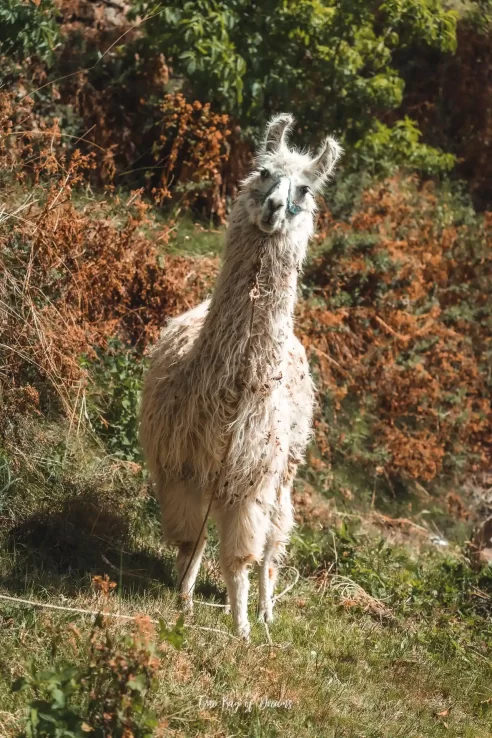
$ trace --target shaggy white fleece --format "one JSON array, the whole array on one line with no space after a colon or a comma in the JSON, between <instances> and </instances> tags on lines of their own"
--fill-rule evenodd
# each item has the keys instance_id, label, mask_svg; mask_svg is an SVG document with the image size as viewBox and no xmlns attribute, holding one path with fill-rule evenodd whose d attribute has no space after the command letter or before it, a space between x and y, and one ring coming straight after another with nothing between
<instances>
[{"instance_id":1,"label":"shaggy white fleece","mask_svg":"<svg viewBox=\"0 0 492 738\"><path fill-rule=\"evenodd\" d=\"M144 384L140 430L141 442L161 507L164 539L178 545L177 567L184 601L191 608L194 586L206 540L205 531L200 534L209 504L219 529L221 544L220 558L236 629L241 635L248 637L248 564L260 563L260 616L270 622L277 569L293 525L291 490L298 463L302 463L312 423L313 388L304 348L292 332L298 277L314 227L315 195L331 173L342 150L334 140L328 137L314 157L288 148L285 136L294 123L290 115L279 115L270 122L251 175L244 181L232 211L225 244L224 261L212 299L168 323L153 353Z\"/></svg>"}]
</instances>

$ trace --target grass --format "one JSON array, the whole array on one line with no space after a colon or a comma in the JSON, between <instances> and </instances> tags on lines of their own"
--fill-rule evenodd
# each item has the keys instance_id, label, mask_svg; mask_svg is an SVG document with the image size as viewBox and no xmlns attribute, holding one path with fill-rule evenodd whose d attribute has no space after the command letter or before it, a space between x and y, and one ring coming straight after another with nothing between
<instances>
[{"instance_id":1,"label":"grass","mask_svg":"<svg viewBox=\"0 0 492 738\"><path fill-rule=\"evenodd\" d=\"M170 242L169 249L172 253L178 253L198 256L211 255L218 255L222 252L223 244L224 229L215 227L212 223L208 228L205 224L194 222L189 217L180 217L177 224L176 229Z\"/></svg>"},{"instance_id":2,"label":"grass","mask_svg":"<svg viewBox=\"0 0 492 738\"><path fill-rule=\"evenodd\" d=\"M304 528L295 534L288 563L302 572L296 587L277 603L277 619L270 629L272 646L262 625L254 626L251 645L245 645L221 633L197 630L195 625L230 632L231 620L221 609L200 604L187 624L184 649L161 648L158 678L149 702L172 736L318 737L375 738L454 736L480 738L490 735L492 628L489 621L492 579L471 569L461 548L451 543L445 554L425 541L417 552L410 535L402 546L382 538L370 525L349 530L335 511L330 529ZM2 484L0 562L1 593L91 611L101 608L129 614L145 613L173 624L179 612L174 586L172 553L160 545L157 505L147 494L145 480L137 466L106 455L88 434L55 447L54 438L67 438L66 427L33 425L22 430L24 441L36 453L10 462L10 482ZM91 617L34 608L0 601L2 636L0 643L0 735L15 736L21 726L28 693L12 694L10 683L27 671L29 662L42 669L64 660L77 664L84 653L79 644L89 637ZM217 542L213 537L199 581L197 599L220 605L225 594L217 565ZM108 574L118 585L107 598L95 588L91 578ZM253 577L250 617L255 618L256 581ZM128 623L112 621L111 631L126 631ZM284 570L281 586L292 581L292 570ZM5 463L1 473L9 479Z\"/></svg>"},{"instance_id":3,"label":"grass","mask_svg":"<svg viewBox=\"0 0 492 738\"><path fill-rule=\"evenodd\" d=\"M172 208L165 208L160 210L153 206L151 216L142 229L142 233L157 240L162 231L169 231L170 239L163 251L167 253L195 256L216 256L221 254L223 246L225 230L223 226L217 226L212 220L208 221L202 218L196 217L192 218L190 214L181 212L179 205ZM114 223L124 223L128 210L128 204L132 199L124 189L117 190L112 198L102 197L98 192L78 190L74 192L73 201L81 209L92 207L92 217L97 218L99 208L100 217L111 217ZM22 202L24 198L23 190L14 183L10 186L10 201L18 200Z\"/></svg>"},{"instance_id":4,"label":"grass","mask_svg":"<svg viewBox=\"0 0 492 738\"><path fill-rule=\"evenodd\" d=\"M161 643L157 678L147 701L163 725L163 734L180 737L247 738L395 738L452 737L489 738L492 719L491 645L492 575L472 569L465 550L470 524L443 512L444 490L413 494L410 486L390 490L385 478L369 474L362 463L368 429L361 423L334 455L326 472L307 467L298 481L297 498L302 502L312 493L323 514L317 517L307 509L304 526L295 531L280 586L291 584L295 568L301 573L298 583L277 604L276 619L269 636L261 624L254 624L250 646L231 638L231 618L221 610L225 593L219 570L216 538L212 535L198 585L196 614L186 622L184 646L180 651ZM139 464L134 409L139 393L140 367L119 349L91 369L99 389L87 387L86 423L48 423L38 415L0 418L5 447L0 449L0 594L63 607L137 615L143 613L172 625L179 616L172 552L160 544L158 510ZM33 692L12 693L12 682L33 668L44 670L63 662L83 666L93 621L92 615L32 607L0 599L0 736L19 736ZM222 232L180 218L164 251L199 255L220 253ZM129 622L112 618L107 630L111 637L129 632ZM171 227L168 213L151 220L152 233ZM117 586L106 596L94 578L108 576ZM250 616L254 621L257 596L257 577L252 577ZM432 545L432 532L447 539L446 547Z\"/></svg>"}]
</instances>

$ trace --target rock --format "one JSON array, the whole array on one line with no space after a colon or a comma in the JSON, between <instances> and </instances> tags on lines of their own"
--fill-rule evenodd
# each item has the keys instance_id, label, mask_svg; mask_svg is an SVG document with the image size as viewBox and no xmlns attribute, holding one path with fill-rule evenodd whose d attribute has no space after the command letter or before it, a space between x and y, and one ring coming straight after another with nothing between
<instances>
[{"instance_id":1,"label":"rock","mask_svg":"<svg viewBox=\"0 0 492 738\"><path fill-rule=\"evenodd\" d=\"M492 516L489 516L475 529L472 535L470 545L472 560L479 566L484 566L492 564Z\"/></svg>"}]
</instances>

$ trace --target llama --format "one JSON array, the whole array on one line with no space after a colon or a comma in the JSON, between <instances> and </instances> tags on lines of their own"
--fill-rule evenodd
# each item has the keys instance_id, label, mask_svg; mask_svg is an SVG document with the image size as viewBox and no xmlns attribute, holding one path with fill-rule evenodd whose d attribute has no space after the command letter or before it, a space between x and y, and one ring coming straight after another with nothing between
<instances>
[{"instance_id":1,"label":"llama","mask_svg":"<svg viewBox=\"0 0 492 738\"><path fill-rule=\"evenodd\" d=\"M244 181L232 210L226 237L223 263L212 298L179 317L169 321L153 353L143 387L140 430L141 444L161 507L163 540L178 546L176 565L184 607L191 611L195 583L206 543L206 521L209 514L217 523L220 540L220 561L236 631L247 640L250 628L247 613L250 564L259 564L259 617L269 623L272 619L273 596L278 569L294 523L291 492L297 466L302 462L311 431L313 388L304 348L292 332L298 277L314 227L315 196L329 177L342 151L334 139L327 137L315 156L289 149L286 136L293 125L293 117L282 113L270 121L251 174Z\"/></svg>"}]
</instances>

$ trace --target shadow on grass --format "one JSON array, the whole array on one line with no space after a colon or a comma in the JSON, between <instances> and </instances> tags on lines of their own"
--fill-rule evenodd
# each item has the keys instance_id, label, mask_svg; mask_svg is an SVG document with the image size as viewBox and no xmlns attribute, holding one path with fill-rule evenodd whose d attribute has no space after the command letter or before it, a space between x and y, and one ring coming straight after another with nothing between
<instances>
[{"instance_id":1,"label":"shadow on grass","mask_svg":"<svg viewBox=\"0 0 492 738\"><path fill-rule=\"evenodd\" d=\"M107 574L111 580L116 581L123 596L142 595L150 598L158 596L163 588L176 589L173 551L162 551L135 540L135 511L129 513L124 504L119 507L115 500L105 501L94 490L63 499L60 509L37 511L21 523L10 529L6 537L5 563L1 586L13 594L26 596L26 591L36 593L62 594L69 597L88 590L93 576ZM199 596L223 599L223 593L208 579L197 586Z\"/></svg>"}]
</instances>

